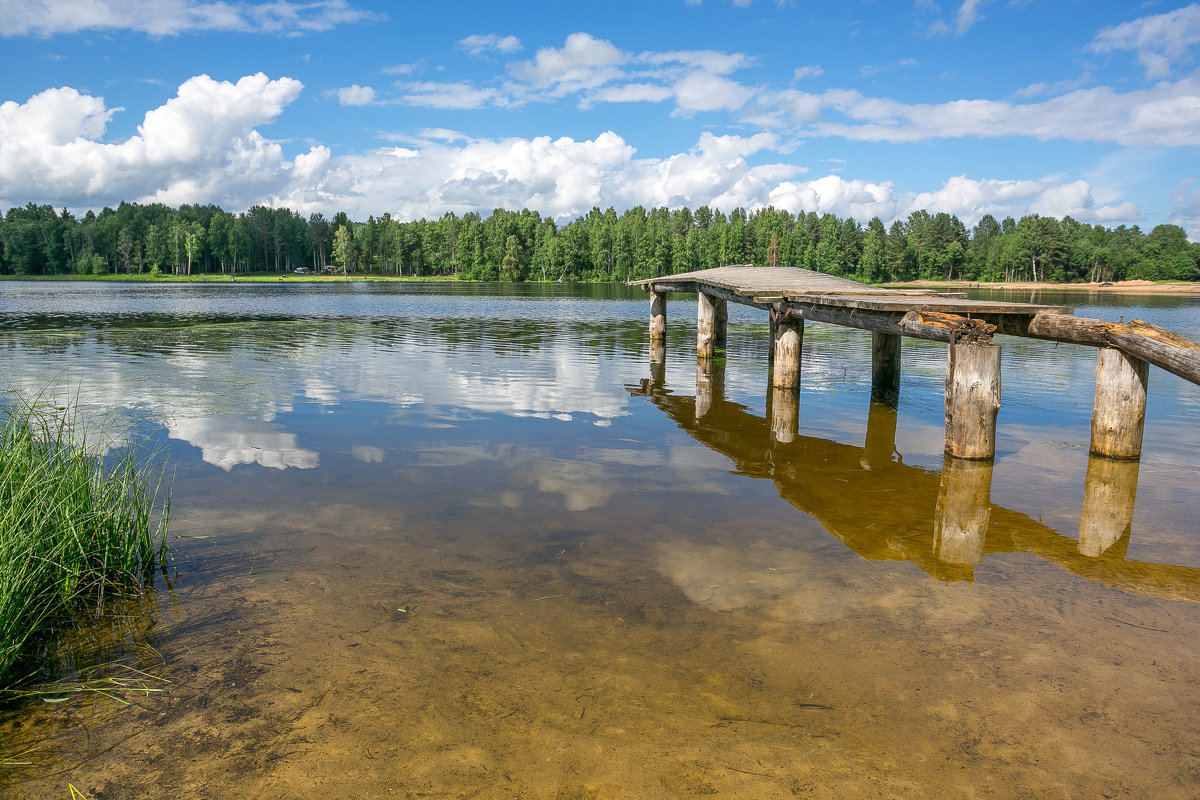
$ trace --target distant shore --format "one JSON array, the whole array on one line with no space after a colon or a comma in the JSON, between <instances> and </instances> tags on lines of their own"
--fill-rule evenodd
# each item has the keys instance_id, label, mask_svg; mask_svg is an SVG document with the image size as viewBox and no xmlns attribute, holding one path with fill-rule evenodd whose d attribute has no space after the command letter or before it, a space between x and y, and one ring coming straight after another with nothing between
<instances>
[{"instance_id":1,"label":"distant shore","mask_svg":"<svg viewBox=\"0 0 1200 800\"><path fill-rule=\"evenodd\" d=\"M424 276L373 274L317 274L273 273L240 273L232 275L227 273L199 273L188 275L161 274L154 275L147 273L131 274L83 275L64 274L58 275L0 275L0 280L67 281L134 283L217 283L246 282L267 283L280 281L337 283L342 282L458 282L457 276Z\"/></svg>"},{"instance_id":2,"label":"distant shore","mask_svg":"<svg viewBox=\"0 0 1200 800\"><path fill-rule=\"evenodd\" d=\"M1116 282L1090 283L1004 282L951 281L919 281L893 282L882 284L887 288L929 288L964 289L974 288L1000 290L1029 291L1055 291L1088 292L1119 294L1183 294L1200 296L1200 282L1157 282L1146 280L1130 280Z\"/></svg>"}]
</instances>

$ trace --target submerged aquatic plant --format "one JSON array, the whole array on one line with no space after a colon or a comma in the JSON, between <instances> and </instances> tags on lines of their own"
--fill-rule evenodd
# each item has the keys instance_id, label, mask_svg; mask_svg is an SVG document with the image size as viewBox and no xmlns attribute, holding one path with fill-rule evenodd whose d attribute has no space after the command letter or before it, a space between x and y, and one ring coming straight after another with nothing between
<instances>
[{"instance_id":1,"label":"submerged aquatic plant","mask_svg":"<svg viewBox=\"0 0 1200 800\"><path fill-rule=\"evenodd\" d=\"M77 429L73 406L61 407L11 393L8 401L0 403L0 698L13 695L15 688L36 674L32 655L49 631L87 612L98 614L107 598L139 593L152 584L154 571L164 565L168 555L165 537L169 506L169 491L159 453L128 446L111 451L91 446Z\"/></svg>"}]
</instances>

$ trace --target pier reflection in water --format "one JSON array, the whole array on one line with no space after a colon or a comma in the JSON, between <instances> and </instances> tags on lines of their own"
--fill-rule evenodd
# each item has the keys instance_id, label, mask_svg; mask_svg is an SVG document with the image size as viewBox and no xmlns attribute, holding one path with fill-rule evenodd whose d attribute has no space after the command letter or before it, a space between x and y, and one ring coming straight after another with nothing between
<instances>
[{"instance_id":1,"label":"pier reflection in water","mask_svg":"<svg viewBox=\"0 0 1200 800\"><path fill-rule=\"evenodd\" d=\"M724 361L717 359L697 359L695 396L674 393L666 387L662 353L651 357L651 376L631 393L648 399L700 443L732 459L737 473L773 481L781 498L818 520L832 535L864 558L875 560L907 559L938 580L972 580L973 568L993 553L1029 552L1066 570L1106 585L1162 597L1200 601L1200 570L1192 567L1125 560L1137 491L1138 462L1090 456L1076 539L1022 513L991 503L993 462L945 458L940 472L906 464L896 447L897 411L892 405L873 401L868 404L865 441L861 447L799 433L800 395L795 390L769 387L765 419L724 398Z\"/></svg>"}]
</instances>

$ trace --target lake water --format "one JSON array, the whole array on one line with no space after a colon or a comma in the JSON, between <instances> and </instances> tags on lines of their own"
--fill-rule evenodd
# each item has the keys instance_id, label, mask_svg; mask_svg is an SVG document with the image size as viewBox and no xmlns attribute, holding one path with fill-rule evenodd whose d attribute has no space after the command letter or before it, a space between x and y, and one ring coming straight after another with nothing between
<instances>
[{"instance_id":1,"label":"lake water","mask_svg":"<svg viewBox=\"0 0 1200 800\"><path fill-rule=\"evenodd\" d=\"M811 323L806 330L798 428L783 435L769 424L766 316L731 306L727 357L706 371L694 359L695 299L670 301L665 365L649 361L645 296L616 287L339 284L123 285L0 282L0 378L15 387L78 397L82 416L121 440L147 440L166 446L175 476L171 527L178 571L144 600L113 607L101 625L73 635L65 671L101 662L106 673L164 690L120 703L94 693L23 705L0 718L0 793L17 798L69 797L69 783L94 800L157 797L859 798L1194 798L1200 781L1200 490L1200 389L1154 368L1141 463L1088 463L1094 350L1002 337L1004 388L994 468L942 465L945 346L905 339L898 412L870 404L870 334ZM1075 303L1081 316L1147 319L1200 340L1200 299L1039 296L1034 301Z\"/></svg>"}]
</instances>

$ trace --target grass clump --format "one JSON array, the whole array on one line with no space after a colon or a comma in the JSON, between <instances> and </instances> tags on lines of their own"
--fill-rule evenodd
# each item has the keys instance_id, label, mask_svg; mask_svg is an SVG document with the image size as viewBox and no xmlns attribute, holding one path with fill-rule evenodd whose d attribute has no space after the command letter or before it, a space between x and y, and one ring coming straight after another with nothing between
<instances>
[{"instance_id":1,"label":"grass clump","mask_svg":"<svg viewBox=\"0 0 1200 800\"><path fill-rule=\"evenodd\" d=\"M56 628L70 623L87 613L98 614L106 599L139 593L152 584L154 571L168 558L165 534L170 501L163 468L152 463L158 459L129 446L108 454L78 439L73 411L16 396L10 402L0 402L0 699L37 674L36 653Z\"/></svg>"}]
</instances>

